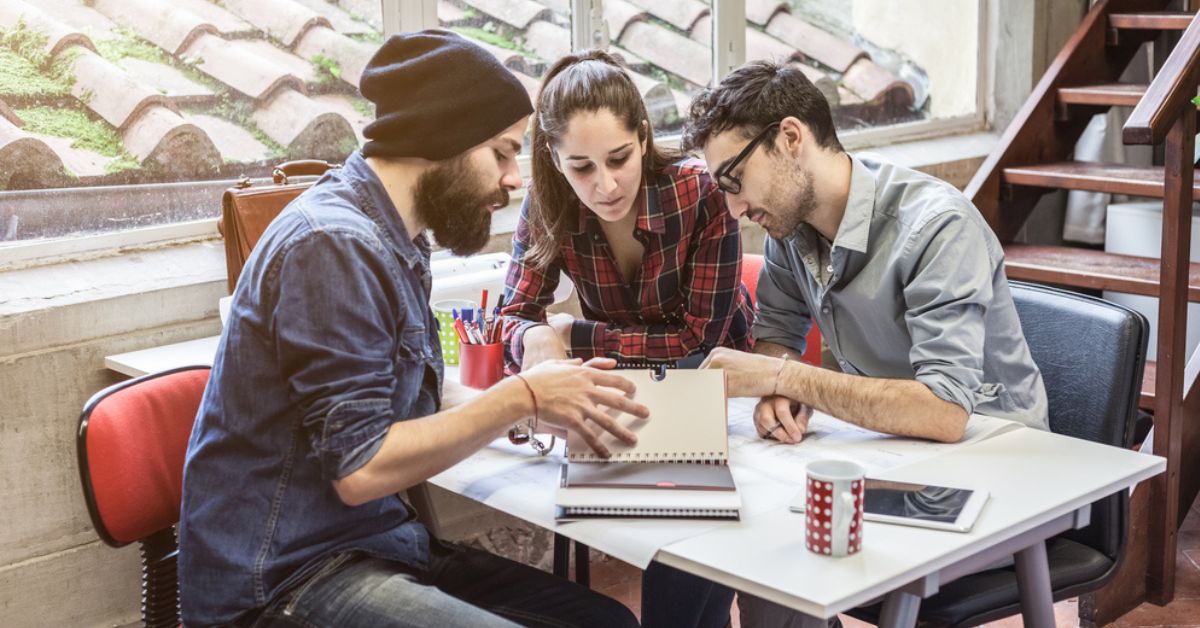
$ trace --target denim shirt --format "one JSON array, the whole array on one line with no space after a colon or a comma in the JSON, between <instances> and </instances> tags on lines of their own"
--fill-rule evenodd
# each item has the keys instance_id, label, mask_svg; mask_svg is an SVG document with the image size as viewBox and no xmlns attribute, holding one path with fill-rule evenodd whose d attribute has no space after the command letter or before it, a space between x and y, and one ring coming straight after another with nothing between
<instances>
[{"instance_id":1,"label":"denim shirt","mask_svg":"<svg viewBox=\"0 0 1200 628\"><path fill-rule=\"evenodd\" d=\"M399 496L389 496L353 508L342 503L331 483L361 467L376 453L392 423L429 415L439 410L443 367L436 325L427 303L430 294L429 247L424 235L411 238L379 179L357 152L341 170L331 171L292 203L272 223L245 264L189 444L183 480L179 568L183 621L190 626L222 625L263 606L333 553L350 549L423 568L428 561L429 535Z\"/></svg>"},{"instance_id":2,"label":"denim shirt","mask_svg":"<svg viewBox=\"0 0 1200 628\"><path fill-rule=\"evenodd\" d=\"M806 335L814 320L841 369L849 374L920 381L939 397L966 410L1011 419L1039 429L1048 429L1048 403L1042 378L1027 346L1004 271L1002 246L979 213L959 191L941 180L862 154L851 156L852 172L847 206L827 259L822 263L819 234L805 223L783 239L766 238L763 265L757 289L758 301L754 331L755 339L788 346L802 354Z\"/></svg>"}]
</instances>

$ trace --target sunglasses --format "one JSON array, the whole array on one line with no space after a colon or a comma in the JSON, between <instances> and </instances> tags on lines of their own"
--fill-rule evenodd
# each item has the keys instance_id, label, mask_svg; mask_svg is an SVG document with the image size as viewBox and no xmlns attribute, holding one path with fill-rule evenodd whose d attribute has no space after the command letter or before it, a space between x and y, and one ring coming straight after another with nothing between
<instances>
[{"instance_id":1,"label":"sunglasses","mask_svg":"<svg viewBox=\"0 0 1200 628\"><path fill-rule=\"evenodd\" d=\"M768 125L753 138L734 159L728 162L716 171L715 178L718 189L727 194L736 194L740 193L742 185L740 178L731 174L735 168L752 154L755 149L766 137L772 131L779 127L780 122L775 122Z\"/></svg>"}]
</instances>

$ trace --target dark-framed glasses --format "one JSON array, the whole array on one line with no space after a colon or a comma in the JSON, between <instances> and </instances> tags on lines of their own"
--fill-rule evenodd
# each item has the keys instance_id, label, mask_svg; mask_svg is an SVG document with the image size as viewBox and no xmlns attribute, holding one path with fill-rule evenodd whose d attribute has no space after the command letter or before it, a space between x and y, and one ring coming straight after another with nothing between
<instances>
[{"instance_id":1,"label":"dark-framed glasses","mask_svg":"<svg viewBox=\"0 0 1200 628\"><path fill-rule=\"evenodd\" d=\"M775 122L768 125L753 138L734 159L726 163L714 173L718 189L727 194L736 194L740 193L742 185L740 178L731 174L740 163L749 157L760 143L770 132L779 127L780 122Z\"/></svg>"}]
</instances>

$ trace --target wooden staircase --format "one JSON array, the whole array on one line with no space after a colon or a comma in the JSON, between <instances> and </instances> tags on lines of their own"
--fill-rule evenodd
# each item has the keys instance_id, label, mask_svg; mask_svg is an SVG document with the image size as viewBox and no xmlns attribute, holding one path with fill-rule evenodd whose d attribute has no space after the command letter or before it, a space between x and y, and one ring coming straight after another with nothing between
<instances>
[{"instance_id":1,"label":"wooden staircase","mask_svg":"<svg viewBox=\"0 0 1200 628\"><path fill-rule=\"evenodd\" d=\"M1154 413L1154 453L1168 457L1167 472L1138 488L1133 497L1130 543L1117 577L1105 589L1080 601L1080 616L1084 625L1106 625L1145 600L1166 605L1174 596L1176 532L1200 488L1200 422L1195 417L1200 395L1192 390L1200 358L1189 369L1185 352L1187 302L1200 302L1200 264L1189 263L1192 202L1200 198L1193 167L1197 111L1192 101L1200 84L1200 23L1193 12L1165 11L1165 0L1099 0L1085 17L965 190L1004 243L1008 277L1088 290L1109 290L1159 297L1158 361L1147 365L1140 405ZM1027 245L1012 242L1042 194L1055 189L1081 190L1163 199L1162 259L1134 257L1072 247ZM1112 107L1134 107L1123 133L1124 143L1162 145L1162 165L1153 167L1070 161L1076 143L1092 116ZM1141 46L1151 40L1157 46L1179 40L1150 85L1122 84L1118 80Z\"/></svg>"}]
</instances>

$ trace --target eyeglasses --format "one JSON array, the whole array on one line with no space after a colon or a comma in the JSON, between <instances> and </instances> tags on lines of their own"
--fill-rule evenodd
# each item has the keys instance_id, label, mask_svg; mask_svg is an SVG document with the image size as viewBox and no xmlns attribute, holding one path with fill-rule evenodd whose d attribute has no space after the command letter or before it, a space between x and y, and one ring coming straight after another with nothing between
<instances>
[{"instance_id":1,"label":"eyeglasses","mask_svg":"<svg viewBox=\"0 0 1200 628\"><path fill-rule=\"evenodd\" d=\"M718 189L727 194L736 194L740 193L742 185L740 178L731 174L734 169L743 161L750 156L758 145L770 132L779 127L780 122L775 122L768 125L746 145L740 153L732 160L728 162L715 173L715 177Z\"/></svg>"}]
</instances>

